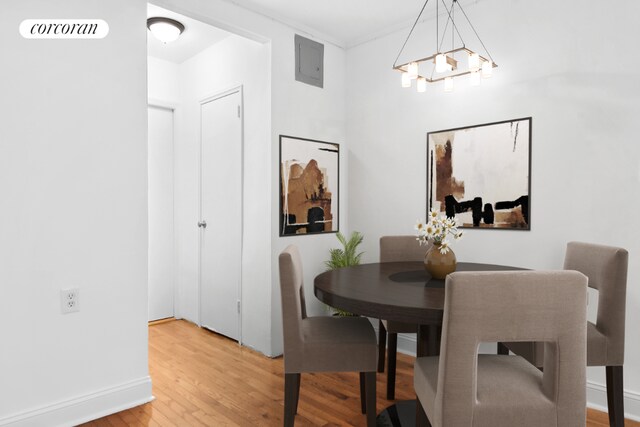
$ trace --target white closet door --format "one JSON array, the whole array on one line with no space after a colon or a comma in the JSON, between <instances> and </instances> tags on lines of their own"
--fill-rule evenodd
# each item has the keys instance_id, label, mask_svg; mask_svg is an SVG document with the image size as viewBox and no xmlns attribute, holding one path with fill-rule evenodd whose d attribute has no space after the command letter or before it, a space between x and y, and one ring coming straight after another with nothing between
<instances>
[{"instance_id":1,"label":"white closet door","mask_svg":"<svg viewBox=\"0 0 640 427\"><path fill-rule=\"evenodd\" d=\"M240 112L241 108L241 93L237 91L201 104L201 203L200 318L202 326L239 341L240 321L240 292L242 236L242 136Z\"/></svg>"},{"instance_id":2,"label":"white closet door","mask_svg":"<svg viewBox=\"0 0 640 427\"><path fill-rule=\"evenodd\" d=\"M149 229L148 275L149 297L149 320L156 320L174 316L174 221L173 212L174 204L173 181L173 110L150 106L148 110L148 207Z\"/></svg>"}]
</instances>

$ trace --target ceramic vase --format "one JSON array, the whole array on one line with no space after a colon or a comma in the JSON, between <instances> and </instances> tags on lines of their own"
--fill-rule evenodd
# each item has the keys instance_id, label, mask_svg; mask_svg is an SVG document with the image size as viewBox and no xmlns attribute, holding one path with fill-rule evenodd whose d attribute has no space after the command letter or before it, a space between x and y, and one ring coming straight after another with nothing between
<instances>
[{"instance_id":1,"label":"ceramic vase","mask_svg":"<svg viewBox=\"0 0 640 427\"><path fill-rule=\"evenodd\" d=\"M455 271L457 265L456 256L450 247L446 254L442 254L440 251L440 245L435 244L425 253L424 263L426 271L435 279L445 279L446 275Z\"/></svg>"}]
</instances>

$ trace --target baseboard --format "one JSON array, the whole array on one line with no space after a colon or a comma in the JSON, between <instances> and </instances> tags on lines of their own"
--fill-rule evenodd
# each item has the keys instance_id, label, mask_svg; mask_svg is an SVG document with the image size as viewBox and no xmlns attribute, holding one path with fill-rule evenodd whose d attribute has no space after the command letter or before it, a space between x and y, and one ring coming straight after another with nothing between
<instances>
[{"instance_id":1,"label":"baseboard","mask_svg":"<svg viewBox=\"0 0 640 427\"><path fill-rule=\"evenodd\" d=\"M587 381L587 407L599 410L603 412L607 412L606 386L598 383ZM632 391L625 390L624 395L625 418L636 421L640 421L640 393ZM398 334L397 343L398 352L415 357L416 345L416 334ZM377 323L375 323L376 334L378 337Z\"/></svg>"},{"instance_id":2,"label":"baseboard","mask_svg":"<svg viewBox=\"0 0 640 427\"><path fill-rule=\"evenodd\" d=\"M397 334L397 351L401 353L416 357L416 334ZM375 331L376 337L379 337L378 319L368 318L373 327Z\"/></svg>"},{"instance_id":3,"label":"baseboard","mask_svg":"<svg viewBox=\"0 0 640 427\"><path fill-rule=\"evenodd\" d=\"M153 400L151 384L151 378L147 376L139 379L82 396L13 415L0 419L0 426L21 427L48 426L58 426L62 427L73 426L86 422L117 412L147 403Z\"/></svg>"},{"instance_id":4,"label":"baseboard","mask_svg":"<svg viewBox=\"0 0 640 427\"><path fill-rule=\"evenodd\" d=\"M416 334L397 334L397 351L401 353L409 355L415 357L416 355L416 349L417 343L416 338ZM378 334L377 330L376 332L377 336Z\"/></svg>"},{"instance_id":5,"label":"baseboard","mask_svg":"<svg viewBox=\"0 0 640 427\"><path fill-rule=\"evenodd\" d=\"M602 384L589 381L587 383L587 406L591 408L605 412L607 412L607 402L606 387ZM625 418L636 421L640 421L640 394L629 390L624 390L624 400Z\"/></svg>"}]
</instances>

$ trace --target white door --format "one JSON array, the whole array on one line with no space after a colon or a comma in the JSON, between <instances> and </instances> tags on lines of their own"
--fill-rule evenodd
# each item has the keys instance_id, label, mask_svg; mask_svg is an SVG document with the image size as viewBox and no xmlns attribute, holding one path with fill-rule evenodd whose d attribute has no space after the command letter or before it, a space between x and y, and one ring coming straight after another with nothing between
<instances>
[{"instance_id":1,"label":"white door","mask_svg":"<svg viewBox=\"0 0 640 427\"><path fill-rule=\"evenodd\" d=\"M200 223L201 237L200 266L200 318L202 326L236 340L240 340L240 299L242 232L242 131L240 114L242 97L239 89L220 97L201 103L201 219Z\"/></svg>"},{"instance_id":2,"label":"white door","mask_svg":"<svg viewBox=\"0 0 640 427\"><path fill-rule=\"evenodd\" d=\"M174 222L173 211L174 205L173 182L173 110L149 106L148 111L148 214L149 222L148 275L149 297L149 321L156 320L174 316Z\"/></svg>"}]
</instances>

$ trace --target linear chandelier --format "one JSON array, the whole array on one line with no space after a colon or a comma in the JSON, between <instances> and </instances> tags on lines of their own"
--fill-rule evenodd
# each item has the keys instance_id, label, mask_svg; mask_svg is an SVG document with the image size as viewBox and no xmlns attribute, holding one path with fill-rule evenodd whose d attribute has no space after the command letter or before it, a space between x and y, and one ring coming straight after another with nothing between
<instances>
[{"instance_id":1,"label":"linear chandelier","mask_svg":"<svg viewBox=\"0 0 640 427\"><path fill-rule=\"evenodd\" d=\"M482 78L488 78L492 76L492 69L497 66L463 9L458 0L451 0L451 4L448 8L444 0L436 0L436 52L429 56L398 65L397 62L430 0L426 0L393 64L393 69L400 71L402 74L401 87L412 87L412 81L416 80L417 92L425 92L428 83L444 82L444 92L452 92L454 85L453 79L457 77L468 75L472 86L478 86ZM454 18L456 4L484 50L485 56L467 48ZM447 21L441 34L439 18L440 13L439 6L440 2L446 11ZM451 33L451 49L443 51L443 46L449 29ZM456 34L461 45L456 46Z\"/></svg>"}]
</instances>

